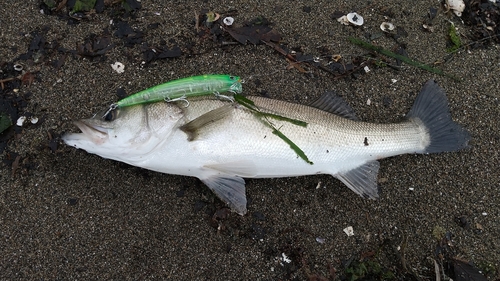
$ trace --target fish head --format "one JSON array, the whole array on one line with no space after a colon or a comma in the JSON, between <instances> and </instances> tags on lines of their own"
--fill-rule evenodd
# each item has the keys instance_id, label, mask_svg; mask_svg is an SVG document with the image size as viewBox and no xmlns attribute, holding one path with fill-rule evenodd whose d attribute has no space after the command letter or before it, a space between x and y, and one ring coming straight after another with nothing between
<instances>
[{"instance_id":1,"label":"fish head","mask_svg":"<svg viewBox=\"0 0 500 281\"><path fill-rule=\"evenodd\" d=\"M96 114L91 118L75 121L74 123L81 131L81 133L71 133L65 134L62 138L66 144L106 158L127 162L131 162L142 159L167 140L183 116L183 112L180 107L172 103L159 102L150 104L132 106L114 109L108 112L103 112Z\"/></svg>"}]
</instances>

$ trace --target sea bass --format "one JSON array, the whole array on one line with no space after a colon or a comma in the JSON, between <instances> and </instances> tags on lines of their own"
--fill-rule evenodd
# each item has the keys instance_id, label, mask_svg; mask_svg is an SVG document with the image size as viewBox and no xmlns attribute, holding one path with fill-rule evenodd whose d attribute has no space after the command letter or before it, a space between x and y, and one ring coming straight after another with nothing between
<instances>
[{"instance_id":1,"label":"sea bass","mask_svg":"<svg viewBox=\"0 0 500 281\"><path fill-rule=\"evenodd\" d=\"M105 116L98 114L89 119L84 119L74 122L83 133L70 133L63 136L64 143L103 157L159 172L197 177L234 211L242 215L246 214L245 178L263 178L286 177L319 174L331 174L361 196L373 199L378 197L377 175L379 168L378 159L409 153L434 153L459 150L467 146L470 136L468 132L451 119L445 92L431 79L423 87L405 120L399 123L381 124L358 121L351 108L339 97L328 92L308 106L255 96L247 97L262 112L306 122L308 126L302 127L287 121L264 118L238 103L219 100L210 96L190 99L188 104L159 102L116 109ZM278 130L304 152L312 164L305 161L281 138L273 130L270 125Z\"/></svg>"}]
</instances>

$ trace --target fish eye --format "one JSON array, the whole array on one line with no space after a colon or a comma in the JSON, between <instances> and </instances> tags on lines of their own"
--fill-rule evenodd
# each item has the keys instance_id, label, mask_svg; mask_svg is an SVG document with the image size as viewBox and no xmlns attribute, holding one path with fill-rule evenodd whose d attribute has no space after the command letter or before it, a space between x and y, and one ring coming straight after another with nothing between
<instances>
[{"instance_id":1,"label":"fish eye","mask_svg":"<svg viewBox=\"0 0 500 281\"><path fill-rule=\"evenodd\" d=\"M117 112L115 111L117 110L110 110L104 117L103 115L103 119L106 121L109 121L110 122L116 119Z\"/></svg>"}]
</instances>

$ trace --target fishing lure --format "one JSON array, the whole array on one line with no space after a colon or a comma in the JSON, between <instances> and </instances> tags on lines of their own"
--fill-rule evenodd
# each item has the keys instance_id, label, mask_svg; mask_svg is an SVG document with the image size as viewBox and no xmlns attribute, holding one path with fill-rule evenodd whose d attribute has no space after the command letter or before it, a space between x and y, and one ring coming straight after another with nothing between
<instances>
[{"instance_id":1,"label":"fishing lure","mask_svg":"<svg viewBox=\"0 0 500 281\"><path fill-rule=\"evenodd\" d=\"M163 100L167 102L183 101L190 105L186 98L214 94L218 97L227 99L233 101L231 97L219 94L225 92L238 93L238 94L242 92L242 82L239 76L225 75L200 75L167 82L144 90L132 95L112 104L108 110L104 115L105 116L114 109L129 106L140 104L157 102Z\"/></svg>"}]
</instances>

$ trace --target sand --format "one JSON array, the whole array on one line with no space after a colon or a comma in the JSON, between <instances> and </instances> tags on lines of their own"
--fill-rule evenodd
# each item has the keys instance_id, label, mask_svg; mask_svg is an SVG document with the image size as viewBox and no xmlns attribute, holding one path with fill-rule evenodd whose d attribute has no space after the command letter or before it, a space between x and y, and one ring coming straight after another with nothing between
<instances>
[{"instance_id":1,"label":"sand","mask_svg":"<svg viewBox=\"0 0 500 281\"><path fill-rule=\"evenodd\" d=\"M140 45L127 47L122 39L113 36L109 10L91 16L77 25L69 25L66 20L40 13L39 1L18 1L0 4L0 61L11 62L27 51L35 30L46 40L68 50L75 50L91 33L102 35L109 28L113 45L104 55L92 59L69 54L58 69L50 64L63 56L62 52L51 52L37 60L19 60L25 71L36 72L37 79L30 85L20 87L16 95L32 94L25 110L40 119L39 124L23 126L16 138L10 140L4 159L12 152L22 157L13 176L11 165L2 165L0 173L0 279L90 280L97 279L135 280L154 279L189 280L306 280L309 273L329 277L329 264L337 270L336 278L340 278L346 264L351 266L364 255L399 277L420 276L421 280L433 280L437 238L446 232L452 233L452 251L481 269L498 269L500 265L500 211L499 130L500 54L498 45L461 51L437 67L458 77L459 81L405 65L399 71L389 67L371 67L371 72L336 79L330 74L315 68L306 67L311 73L305 74L290 66L282 55L265 45L233 44L222 47L208 39L202 41L194 32L194 12L204 9L222 12L236 9L235 26L261 15L273 22L272 28L282 35L282 43L317 57L326 65L329 59L318 50L326 47L331 54L340 54L346 61L369 52L349 43L348 36L365 39L365 35L380 33L379 25L386 20L403 29L409 34L397 40L405 44L409 57L430 64L447 57L446 46L450 19L465 36L471 32L457 17L443 11L436 1L240 1L144 1L135 18L125 18L131 26L144 32L143 40L151 46L183 46L192 43L195 54L144 64ZM328 90L335 90L352 106L360 120L389 123L403 120L422 84L434 78L447 93L453 118L471 133L470 147L460 152L426 155L405 155L382 160L379 176L381 193L378 201L366 200L353 193L339 181L328 175L293 178L247 180L248 214L243 217L233 214L219 222L212 220L212 214L224 206L198 179L152 172L98 157L60 143L55 152L47 148L49 130L54 135L77 130L70 121L91 116L117 100L117 89L122 88L130 94L169 80L207 73L226 73L248 78L243 88L246 94L265 94L272 98L301 103L310 102ZM363 27L343 26L330 17L336 10L346 12L356 11L365 18ZM431 6L440 10L433 22L434 33L421 28ZM382 36L373 42L388 49L395 47L395 40ZM118 74L109 66L117 61L125 65L125 73ZM343 229L353 226L355 236L347 236Z\"/></svg>"}]
</instances>

